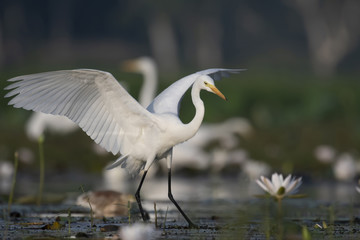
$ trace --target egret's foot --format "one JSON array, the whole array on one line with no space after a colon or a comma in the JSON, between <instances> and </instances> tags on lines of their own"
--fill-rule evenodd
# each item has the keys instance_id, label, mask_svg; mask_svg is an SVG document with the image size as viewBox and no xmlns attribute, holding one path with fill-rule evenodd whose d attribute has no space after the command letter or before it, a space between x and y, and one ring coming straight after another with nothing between
<instances>
[{"instance_id":1,"label":"egret's foot","mask_svg":"<svg viewBox=\"0 0 360 240\"><path fill-rule=\"evenodd\" d=\"M150 218L149 214L145 209L144 214L143 216L142 214L143 221L145 222L149 222Z\"/></svg>"}]
</instances>

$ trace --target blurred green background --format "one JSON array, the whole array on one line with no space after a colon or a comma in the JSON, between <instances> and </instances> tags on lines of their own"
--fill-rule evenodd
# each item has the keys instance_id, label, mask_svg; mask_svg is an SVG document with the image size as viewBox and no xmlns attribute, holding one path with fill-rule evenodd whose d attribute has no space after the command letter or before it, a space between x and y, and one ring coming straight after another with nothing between
<instances>
[{"instance_id":1,"label":"blurred green background","mask_svg":"<svg viewBox=\"0 0 360 240\"><path fill-rule=\"evenodd\" d=\"M360 2L356 0L304 1L291 0L263 1L238 0L220 1L213 0L207 1L126 1L122 0L96 1L55 1L35 0L0 1L0 95L5 96L6 79L20 75L61 69L94 68L111 72L118 80L125 81L131 94L136 97L142 82L141 75L122 72L120 65L124 60L146 55L153 57L159 65L160 89L164 88L174 81L195 71L213 67L246 68L247 71L218 83L218 87L229 99L228 103L208 94L202 94L206 107L205 122L216 123L235 116L247 118L254 127L253 135L241 139L238 147L246 150L251 158L270 164L274 171L299 174L315 178L334 178L331 165L322 163L315 158L314 151L320 145L330 145L337 154L348 153L359 163L360 137L360 98L359 94L360 58L359 38L360 34ZM69 171L73 169L86 172L100 172L104 165L116 158L110 155L98 156L91 151L91 140L85 133L78 131L65 136L46 134L45 153L47 171ZM31 112L7 106L8 99L0 98L0 160L13 160L14 151L25 147L37 154L37 143L29 140L25 135L24 126ZM193 116L194 110L188 95L182 105L181 118L186 122ZM20 168L29 171L37 171L37 164L21 164Z\"/></svg>"}]
</instances>

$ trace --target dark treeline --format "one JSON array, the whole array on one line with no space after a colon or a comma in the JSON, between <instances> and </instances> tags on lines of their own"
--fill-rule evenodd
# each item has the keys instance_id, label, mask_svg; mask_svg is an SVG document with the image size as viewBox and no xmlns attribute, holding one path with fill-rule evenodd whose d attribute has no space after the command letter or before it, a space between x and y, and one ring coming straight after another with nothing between
<instances>
[{"instance_id":1,"label":"dark treeline","mask_svg":"<svg viewBox=\"0 0 360 240\"><path fill-rule=\"evenodd\" d=\"M0 67L37 62L51 64L76 63L80 61L103 62L119 61L137 55L149 55L154 56L163 71L177 70L181 67L204 68L223 65L282 64L307 67L319 75L332 75L340 66L346 70L360 69L357 61L359 54L358 41L360 33L359 18L360 1L355 0L333 1L313 0L309 1L291 0L263 1L239 0L182 1L178 0L136 1L114 0L103 1L67 0L57 1L39 0L33 1L18 0L0 2Z\"/></svg>"}]
</instances>

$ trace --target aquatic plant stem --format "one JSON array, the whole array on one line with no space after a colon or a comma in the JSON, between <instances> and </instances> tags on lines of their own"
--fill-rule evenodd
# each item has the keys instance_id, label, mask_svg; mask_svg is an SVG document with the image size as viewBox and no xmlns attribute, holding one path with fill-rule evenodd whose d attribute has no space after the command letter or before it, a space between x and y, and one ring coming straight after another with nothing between
<instances>
[{"instance_id":1,"label":"aquatic plant stem","mask_svg":"<svg viewBox=\"0 0 360 240\"><path fill-rule=\"evenodd\" d=\"M128 212L128 216L129 226L131 223L131 203L132 202L128 201L128 206L127 204Z\"/></svg>"},{"instance_id":2,"label":"aquatic plant stem","mask_svg":"<svg viewBox=\"0 0 360 240\"><path fill-rule=\"evenodd\" d=\"M88 195L86 196L90 209L90 216L91 220L90 224L91 224L90 229L92 232L93 228L93 221L94 223L93 214L93 210L90 200L90 199ZM80 189L81 189L83 194L85 194L85 192L82 185L81 184Z\"/></svg>"},{"instance_id":3,"label":"aquatic plant stem","mask_svg":"<svg viewBox=\"0 0 360 240\"><path fill-rule=\"evenodd\" d=\"M157 213L156 202L154 202L154 208L155 220L154 224L155 222L155 228L158 228L157 217Z\"/></svg>"},{"instance_id":4,"label":"aquatic plant stem","mask_svg":"<svg viewBox=\"0 0 360 240\"><path fill-rule=\"evenodd\" d=\"M37 199L37 205L41 205L42 201L42 197L44 185L44 174L45 168L44 151L43 146L44 140L44 136L42 135L38 138L39 150L40 170L39 188Z\"/></svg>"},{"instance_id":5,"label":"aquatic plant stem","mask_svg":"<svg viewBox=\"0 0 360 240\"><path fill-rule=\"evenodd\" d=\"M278 214L278 218L282 218L282 198L277 198L277 208L278 212L277 210Z\"/></svg>"},{"instance_id":6,"label":"aquatic plant stem","mask_svg":"<svg viewBox=\"0 0 360 240\"><path fill-rule=\"evenodd\" d=\"M12 179L12 183L11 190L9 195L8 206L8 212L9 214L11 210L11 206L13 201L14 189L15 191L16 178L18 167L18 152L15 152L14 157L14 173Z\"/></svg>"},{"instance_id":7,"label":"aquatic plant stem","mask_svg":"<svg viewBox=\"0 0 360 240\"><path fill-rule=\"evenodd\" d=\"M334 239L333 234L334 236L335 226L334 228L335 218L334 205L330 205L328 209L329 213L329 226L328 230L330 234L330 238L331 240Z\"/></svg>"},{"instance_id":8,"label":"aquatic plant stem","mask_svg":"<svg viewBox=\"0 0 360 240\"><path fill-rule=\"evenodd\" d=\"M166 209L163 225L163 231L165 232L167 217L169 207L167 207L167 211Z\"/></svg>"},{"instance_id":9,"label":"aquatic plant stem","mask_svg":"<svg viewBox=\"0 0 360 240\"><path fill-rule=\"evenodd\" d=\"M277 223L278 231L277 239L282 240L283 238L284 228L283 223L283 219L282 202L282 198L277 198L278 212L277 220L278 224Z\"/></svg>"},{"instance_id":10,"label":"aquatic plant stem","mask_svg":"<svg viewBox=\"0 0 360 240\"><path fill-rule=\"evenodd\" d=\"M68 212L68 232L70 238L71 235L71 210L69 207Z\"/></svg>"},{"instance_id":11,"label":"aquatic plant stem","mask_svg":"<svg viewBox=\"0 0 360 240\"><path fill-rule=\"evenodd\" d=\"M270 203L269 198L266 198L265 213L264 224L266 240L269 240L271 236L271 232L270 215L269 210L270 212Z\"/></svg>"},{"instance_id":12,"label":"aquatic plant stem","mask_svg":"<svg viewBox=\"0 0 360 240\"><path fill-rule=\"evenodd\" d=\"M14 157L14 173L12 179L12 183L11 190L9 196L7 212L5 208L3 210L3 218L6 222L5 228L3 231L3 240L8 239L8 235L10 223L9 216L10 216L11 208L13 200L14 191L16 182L16 178L18 167L18 152L15 152Z\"/></svg>"}]
</instances>

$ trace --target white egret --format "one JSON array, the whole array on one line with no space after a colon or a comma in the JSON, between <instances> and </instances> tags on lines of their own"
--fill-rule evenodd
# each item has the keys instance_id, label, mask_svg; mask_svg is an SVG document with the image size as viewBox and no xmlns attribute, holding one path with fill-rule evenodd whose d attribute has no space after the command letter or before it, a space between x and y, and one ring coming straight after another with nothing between
<instances>
[{"instance_id":1,"label":"white egret","mask_svg":"<svg viewBox=\"0 0 360 240\"><path fill-rule=\"evenodd\" d=\"M247 159L242 165L242 170L248 179L252 180L256 179L262 175L267 175L270 173L271 169L271 168L267 163L255 160L249 159Z\"/></svg>"},{"instance_id":2,"label":"white egret","mask_svg":"<svg viewBox=\"0 0 360 240\"><path fill-rule=\"evenodd\" d=\"M347 181L352 181L355 177L358 171L357 170L357 161L352 154L344 152L338 156L337 156L336 160L333 165L333 169L334 175L337 180L346 182Z\"/></svg>"},{"instance_id":3,"label":"white egret","mask_svg":"<svg viewBox=\"0 0 360 240\"><path fill-rule=\"evenodd\" d=\"M239 73L243 69L209 69L192 74L177 81L160 93L146 109L139 104L119 83L110 73L97 70L84 69L47 72L15 77L8 80L13 83L4 89L11 90L5 97L13 97L9 103L15 107L57 115L63 115L75 122L97 143L113 154L123 154L108 168L113 168L121 165L134 175L144 171L135 195L143 220L147 220L141 204L140 191L147 173L149 169L154 162L164 158L167 160L168 174L168 197L187 221L190 227L196 227L179 206L173 197L171 189L171 172L172 150L175 145L187 140L195 135L201 124L205 113L204 104L200 97L200 91L205 90L216 94L226 100L224 95L215 87L214 80L218 80L232 73ZM189 123L185 124L179 118L179 110L182 97L191 86L191 93L192 101L196 110L195 116Z\"/></svg>"},{"instance_id":4,"label":"white egret","mask_svg":"<svg viewBox=\"0 0 360 240\"><path fill-rule=\"evenodd\" d=\"M9 161L0 160L0 193L2 194L9 193L12 184L12 180L14 173L15 169L13 164Z\"/></svg>"},{"instance_id":5,"label":"white egret","mask_svg":"<svg viewBox=\"0 0 360 240\"><path fill-rule=\"evenodd\" d=\"M191 169L204 170L208 168L210 163L209 159L211 159L213 154L209 154L205 149L211 142L218 142L221 148L225 149L222 153L227 153L228 149L234 148L238 143L238 135L242 136L246 136L250 135L252 131L252 127L248 120L240 117L234 117L219 123L203 123L197 132L194 137L183 143L176 146L173 150L173 164L177 164L172 168L180 169L190 167ZM140 104L145 107L149 105L155 96L158 83L158 72L156 62L151 57L143 56L132 60L128 60L122 63L122 70L140 73L143 77L143 82L138 99ZM106 185L111 187L116 183L116 189L119 190L119 179L125 180L120 168L118 171L106 171L104 175ZM166 162L161 162L163 169L166 169ZM121 189L126 191L130 188L122 186ZM222 165L227 164L227 161L223 161ZM147 177L149 179L149 173Z\"/></svg>"},{"instance_id":6,"label":"white egret","mask_svg":"<svg viewBox=\"0 0 360 240\"><path fill-rule=\"evenodd\" d=\"M139 102L142 106L147 107L153 100L155 96L157 88L158 82L158 74L156 64L153 59L149 57L144 56L131 60L125 61L122 65L123 70L128 71L134 72L142 74L143 78L143 83L140 90L139 95Z\"/></svg>"},{"instance_id":7,"label":"white egret","mask_svg":"<svg viewBox=\"0 0 360 240\"><path fill-rule=\"evenodd\" d=\"M314 157L319 161L325 164L329 164L334 162L335 161L337 152L335 148L331 146L327 145L318 145L314 150Z\"/></svg>"},{"instance_id":8,"label":"white egret","mask_svg":"<svg viewBox=\"0 0 360 240\"><path fill-rule=\"evenodd\" d=\"M31 140L36 141L42 136L47 129L51 132L64 135L74 131L79 128L75 123L66 117L62 116L57 116L40 112L34 112L29 119L26 124L25 131L26 129L26 134Z\"/></svg>"}]
</instances>

